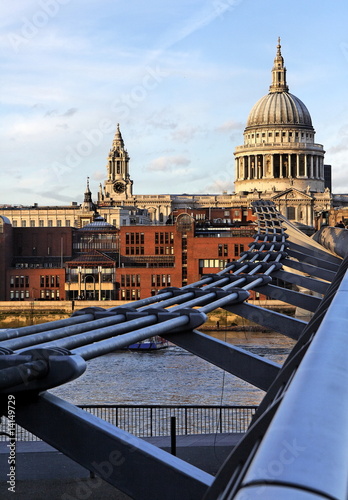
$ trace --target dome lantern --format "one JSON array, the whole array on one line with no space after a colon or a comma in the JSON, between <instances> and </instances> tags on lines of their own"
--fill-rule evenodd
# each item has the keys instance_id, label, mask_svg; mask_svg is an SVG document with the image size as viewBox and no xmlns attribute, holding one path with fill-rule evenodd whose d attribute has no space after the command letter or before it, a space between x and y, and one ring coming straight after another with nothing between
<instances>
[{"instance_id":1,"label":"dome lantern","mask_svg":"<svg viewBox=\"0 0 348 500\"><path fill-rule=\"evenodd\" d=\"M270 92L274 93L275 92L288 92L288 87L286 81L286 69L284 65L284 60L281 53L280 36L278 39L277 52L276 56L274 60L274 65L272 71L272 83L270 87Z\"/></svg>"}]
</instances>

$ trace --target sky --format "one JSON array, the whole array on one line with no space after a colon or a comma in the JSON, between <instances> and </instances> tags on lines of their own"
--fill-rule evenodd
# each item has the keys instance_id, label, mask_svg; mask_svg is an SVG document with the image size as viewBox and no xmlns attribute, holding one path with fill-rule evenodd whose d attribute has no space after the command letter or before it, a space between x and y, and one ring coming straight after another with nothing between
<instances>
[{"instance_id":1,"label":"sky","mask_svg":"<svg viewBox=\"0 0 348 500\"><path fill-rule=\"evenodd\" d=\"M271 0L153 0L149 2L137 0L17 0L13 2L0 2L0 61L1 65L0 124L0 204L25 205L39 204L58 205L82 201L88 176L94 200L99 186L106 177L106 160L118 122L130 157L130 171L134 194L231 193L234 189L234 148L243 143L243 132L249 112L257 100L268 93L278 36L280 36L290 92L302 100L309 110L316 133L316 142L325 146L325 163L332 165L333 193L348 193L348 29L348 1L296 0L290 3Z\"/></svg>"}]
</instances>

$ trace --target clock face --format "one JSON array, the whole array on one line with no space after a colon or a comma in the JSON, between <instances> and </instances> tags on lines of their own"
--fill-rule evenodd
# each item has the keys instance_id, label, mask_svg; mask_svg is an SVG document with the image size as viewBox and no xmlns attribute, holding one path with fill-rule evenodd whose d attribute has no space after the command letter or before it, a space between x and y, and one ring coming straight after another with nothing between
<instances>
[{"instance_id":1,"label":"clock face","mask_svg":"<svg viewBox=\"0 0 348 500\"><path fill-rule=\"evenodd\" d=\"M125 185L121 182L115 182L113 186L114 191L117 193L121 193L125 191Z\"/></svg>"}]
</instances>

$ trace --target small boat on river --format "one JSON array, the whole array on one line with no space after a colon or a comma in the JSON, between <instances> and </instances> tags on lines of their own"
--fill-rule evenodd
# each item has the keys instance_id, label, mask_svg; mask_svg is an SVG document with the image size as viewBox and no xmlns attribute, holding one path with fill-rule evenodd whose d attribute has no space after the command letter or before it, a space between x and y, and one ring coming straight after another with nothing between
<instances>
[{"instance_id":1,"label":"small boat on river","mask_svg":"<svg viewBox=\"0 0 348 500\"><path fill-rule=\"evenodd\" d=\"M136 350L142 351L155 350L162 349L168 347L168 341L163 338L159 336L154 336L147 339L134 343L127 347L127 349L134 351L138 351Z\"/></svg>"}]
</instances>

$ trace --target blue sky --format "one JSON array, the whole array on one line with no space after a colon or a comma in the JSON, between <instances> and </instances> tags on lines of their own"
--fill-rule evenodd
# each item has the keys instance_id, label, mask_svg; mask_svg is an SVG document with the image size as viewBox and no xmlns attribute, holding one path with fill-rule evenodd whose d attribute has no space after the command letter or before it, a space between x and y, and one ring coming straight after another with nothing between
<instances>
[{"instance_id":1,"label":"blue sky","mask_svg":"<svg viewBox=\"0 0 348 500\"><path fill-rule=\"evenodd\" d=\"M233 150L243 143L243 131L249 112L256 101L268 92L278 35L281 39L290 91L304 102L310 111L316 132L316 142L323 144L326 151L325 161L333 166L333 192L348 192L348 106L347 101L348 61L348 1L340 0L334 2L307 0L288 2L269 0L177 0L144 2L139 0L18 0L0 3L0 36L1 83L0 118L1 161L0 204L59 204L81 201L88 175L94 197L106 174L106 160L118 121L131 159L130 168L135 194L157 193L217 193L233 191L234 169Z\"/></svg>"}]
</instances>

